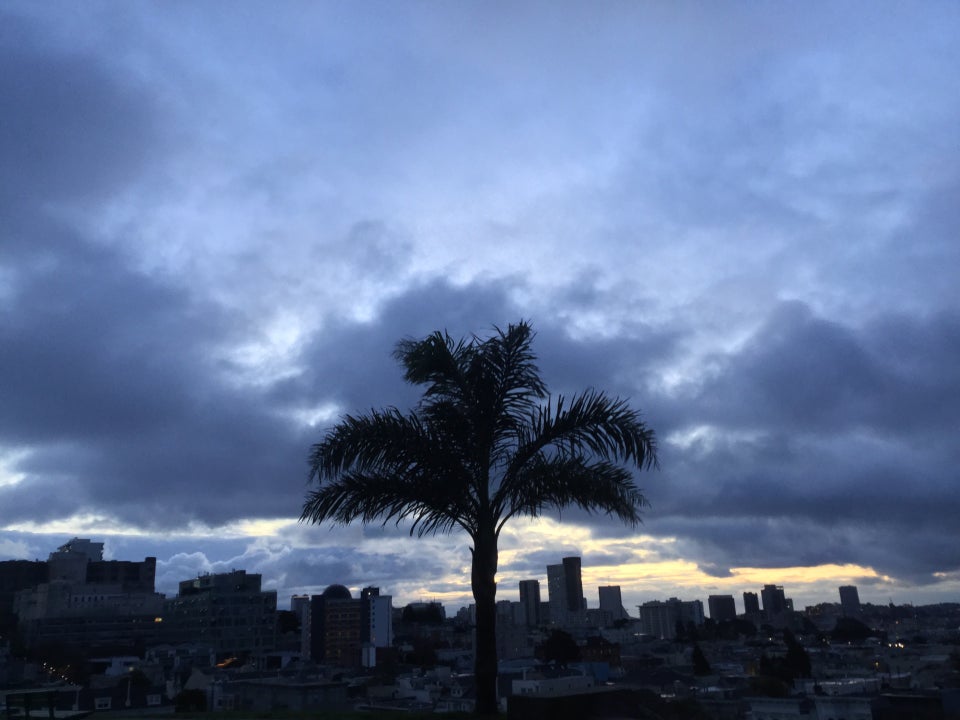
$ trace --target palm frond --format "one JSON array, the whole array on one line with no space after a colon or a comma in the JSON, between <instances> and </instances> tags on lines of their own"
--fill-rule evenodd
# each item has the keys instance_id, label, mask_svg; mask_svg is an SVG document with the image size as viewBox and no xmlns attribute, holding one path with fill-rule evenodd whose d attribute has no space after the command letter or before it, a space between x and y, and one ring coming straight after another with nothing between
<instances>
[{"instance_id":1,"label":"palm frond","mask_svg":"<svg viewBox=\"0 0 960 720\"><path fill-rule=\"evenodd\" d=\"M379 411L373 411L368 415L356 416L348 415L342 418L340 423L330 430L322 441L313 445L308 458L311 478L333 477L354 467L363 469L390 465L400 467L414 461L425 437L426 432L416 415L412 414L406 416L394 407Z\"/></svg>"},{"instance_id":2,"label":"palm frond","mask_svg":"<svg viewBox=\"0 0 960 720\"><path fill-rule=\"evenodd\" d=\"M490 413L495 420L496 433L498 437L525 422L540 400L546 396L546 387L540 376L540 372L531 346L535 334L528 323L509 324L507 331L496 329L497 335L483 342L478 353L479 374L483 377L483 393L478 393L478 397L486 400L490 407Z\"/></svg>"},{"instance_id":3,"label":"palm frond","mask_svg":"<svg viewBox=\"0 0 960 720\"><path fill-rule=\"evenodd\" d=\"M641 511L648 503L641 490L635 486L631 472L622 466L606 460L593 460L581 455L557 457L540 456L525 465L519 474L519 482L500 521L500 527L510 518L517 515L537 517L550 508L560 510L575 506L592 513L598 512L614 516L628 525L635 526L641 522Z\"/></svg>"},{"instance_id":4,"label":"palm frond","mask_svg":"<svg viewBox=\"0 0 960 720\"><path fill-rule=\"evenodd\" d=\"M656 436L643 422L639 413L628 406L625 400L610 397L599 391L588 391L575 396L569 403L562 395L557 399L555 411L550 402L540 408L519 437L518 461L522 463L524 455L534 454L545 447L552 446L563 452L579 453L585 448L596 455L631 463L642 470L658 466Z\"/></svg>"},{"instance_id":5,"label":"palm frond","mask_svg":"<svg viewBox=\"0 0 960 720\"><path fill-rule=\"evenodd\" d=\"M309 477L321 486L309 492L304 503L301 519L316 522L327 520L343 523L358 519L364 522L413 519L412 532L444 532L457 525L468 527L471 515L477 512L476 501L471 492L473 476L463 461L463 450L454 434L434 430L414 413L403 415L394 408L361 416L347 416L312 448L308 459Z\"/></svg>"},{"instance_id":6,"label":"palm frond","mask_svg":"<svg viewBox=\"0 0 960 720\"><path fill-rule=\"evenodd\" d=\"M308 493L299 519L319 523L326 521L345 524L358 520L365 524L379 522L385 525L392 521L398 525L405 520L411 521L410 533L419 535L448 532L459 526L472 533L470 502L457 489L457 483L438 483L435 478L413 477L399 478L392 474L377 473L345 472L333 481L324 484Z\"/></svg>"},{"instance_id":7,"label":"palm frond","mask_svg":"<svg viewBox=\"0 0 960 720\"><path fill-rule=\"evenodd\" d=\"M475 345L466 343L462 340L456 341L448 334L437 331L421 340L406 339L398 342L393 355L404 366L404 380L415 385L425 385L424 398L438 397L453 398L463 397L468 388L465 372L471 358L475 353Z\"/></svg>"},{"instance_id":8,"label":"palm frond","mask_svg":"<svg viewBox=\"0 0 960 720\"><path fill-rule=\"evenodd\" d=\"M506 514L519 503L526 494L525 484L529 467L536 466L554 458L559 462L565 459L591 457L598 460L627 463L643 470L658 466L656 438L652 430L643 423L638 412L633 410L623 401L596 391L589 391L578 395L568 402L562 396L558 398L555 407L549 402L537 410L526 425L522 426L517 433L514 446L510 447L501 483L495 494L494 505L499 512Z\"/></svg>"}]
</instances>

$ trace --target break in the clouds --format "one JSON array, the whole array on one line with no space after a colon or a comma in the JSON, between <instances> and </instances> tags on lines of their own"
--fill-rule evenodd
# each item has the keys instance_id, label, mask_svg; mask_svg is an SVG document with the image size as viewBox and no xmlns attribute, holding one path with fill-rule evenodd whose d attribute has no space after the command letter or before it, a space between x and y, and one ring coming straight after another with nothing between
<instances>
[{"instance_id":1,"label":"break in the clouds","mask_svg":"<svg viewBox=\"0 0 960 720\"><path fill-rule=\"evenodd\" d=\"M588 581L621 583L630 603L658 596L752 589L762 581L796 583L794 595L813 600L840 582L860 582L865 599L956 599L960 561L957 433L960 428L960 296L955 276L960 263L960 109L957 5L934 2L918 8L880 3L790 6L417 4L7 4L0 23L0 557L41 557L74 533L100 537L115 557L157 556L161 591L196 573L245 567L283 594L316 591L330 583L379 584L399 598L467 599L465 538L408 539L405 528L315 528L295 523L305 489L306 450L341 413L416 402L390 355L397 340L443 328L463 336L523 318L533 320L544 376L555 394L595 387L631 399L660 437L662 469L637 478L652 503L640 532L578 511L520 527L504 537L500 579L505 594L565 554L582 554Z\"/></svg>"}]
</instances>

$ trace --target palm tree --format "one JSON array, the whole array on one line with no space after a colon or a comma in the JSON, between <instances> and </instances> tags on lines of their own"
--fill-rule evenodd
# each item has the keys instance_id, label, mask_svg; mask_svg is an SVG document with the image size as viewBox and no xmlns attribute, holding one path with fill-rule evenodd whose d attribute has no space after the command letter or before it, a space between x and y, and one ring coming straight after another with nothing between
<instances>
[{"instance_id":1,"label":"palm tree","mask_svg":"<svg viewBox=\"0 0 960 720\"><path fill-rule=\"evenodd\" d=\"M634 482L630 466L642 469L657 465L655 435L625 401L591 390L569 398L550 399L530 349L534 335L529 323L520 322L486 339L456 340L438 331L421 340L402 340L394 354L405 370L405 381L425 387L417 408L405 414L393 407L357 416L345 416L310 450L310 478L319 484L306 495L300 520L336 523L410 521L410 532L419 536L463 529L472 541L471 586L476 605L476 655L477 713L496 714L495 578L498 564L498 538L506 522L516 516L539 517L545 510L573 507L610 514L633 526L640 522L640 511L646 501Z\"/></svg>"}]
</instances>

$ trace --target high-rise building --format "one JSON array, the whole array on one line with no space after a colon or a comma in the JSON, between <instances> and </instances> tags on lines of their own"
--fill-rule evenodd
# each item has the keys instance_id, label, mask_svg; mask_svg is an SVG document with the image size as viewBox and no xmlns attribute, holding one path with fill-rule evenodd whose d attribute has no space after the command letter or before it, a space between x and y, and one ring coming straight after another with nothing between
<instances>
[{"instance_id":1,"label":"high-rise building","mask_svg":"<svg viewBox=\"0 0 960 720\"><path fill-rule=\"evenodd\" d=\"M666 601L650 601L638 606L642 628L645 633L661 639L674 639L677 635L678 626L685 628L692 624L696 626L702 625L704 621L703 606L701 600L687 601L682 601L677 598L670 598Z\"/></svg>"},{"instance_id":2,"label":"high-rise building","mask_svg":"<svg viewBox=\"0 0 960 720\"><path fill-rule=\"evenodd\" d=\"M496 609L497 623L498 629L501 624L523 628L526 628L526 614L525 609L522 603L516 601L504 600L496 601Z\"/></svg>"},{"instance_id":3,"label":"high-rise building","mask_svg":"<svg viewBox=\"0 0 960 720\"><path fill-rule=\"evenodd\" d=\"M859 617L861 613L861 608L857 586L840 586L839 591L842 615L846 617Z\"/></svg>"},{"instance_id":4,"label":"high-rise building","mask_svg":"<svg viewBox=\"0 0 960 720\"><path fill-rule=\"evenodd\" d=\"M541 600L540 607L540 622L544 625L552 624L554 621L551 615L552 610L549 601Z\"/></svg>"},{"instance_id":5,"label":"high-rise building","mask_svg":"<svg viewBox=\"0 0 960 720\"><path fill-rule=\"evenodd\" d=\"M745 615L752 616L760 616L760 604L758 595L754 592L743 592L744 608Z\"/></svg>"},{"instance_id":6,"label":"high-rise building","mask_svg":"<svg viewBox=\"0 0 960 720\"><path fill-rule=\"evenodd\" d=\"M576 556L562 558L562 563L564 570L568 609L572 612L577 612L586 610L586 605L583 593L581 571L581 558Z\"/></svg>"},{"instance_id":7,"label":"high-rise building","mask_svg":"<svg viewBox=\"0 0 960 720\"><path fill-rule=\"evenodd\" d=\"M376 660L376 648L384 648L391 647L393 643L393 619L392 596L380 594L379 587L367 587L362 589L360 598L361 604L362 640L365 645L373 648L373 663L368 658L363 664L370 667Z\"/></svg>"},{"instance_id":8,"label":"high-rise building","mask_svg":"<svg viewBox=\"0 0 960 720\"><path fill-rule=\"evenodd\" d=\"M583 597L581 570L581 558L574 556L562 558L562 564L547 565L549 602L551 623L564 623L579 615L586 610L586 603Z\"/></svg>"},{"instance_id":9,"label":"high-rise building","mask_svg":"<svg viewBox=\"0 0 960 720\"><path fill-rule=\"evenodd\" d=\"M548 591L548 600L550 612L550 622L557 624L564 623L569 612L567 601L566 584L563 564L547 565Z\"/></svg>"},{"instance_id":10,"label":"high-rise building","mask_svg":"<svg viewBox=\"0 0 960 720\"><path fill-rule=\"evenodd\" d=\"M783 586L767 585L763 587L761 591L761 596L763 604L763 611L767 618L773 618L789 609L788 608Z\"/></svg>"},{"instance_id":11,"label":"high-rise building","mask_svg":"<svg viewBox=\"0 0 960 720\"><path fill-rule=\"evenodd\" d=\"M534 627L538 626L542 623L540 611L541 600L540 599L540 585L538 580L533 579L519 581L519 591L520 603L523 608L525 623L528 627Z\"/></svg>"},{"instance_id":12,"label":"high-rise building","mask_svg":"<svg viewBox=\"0 0 960 720\"><path fill-rule=\"evenodd\" d=\"M601 586L598 588L599 600L599 607L602 613L609 613L610 619L614 621L626 619L628 615L622 603L621 586Z\"/></svg>"},{"instance_id":13,"label":"high-rise building","mask_svg":"<svg viewBox=\"0 0 960 720\"><path fill-rule=\"evenodd\" d=\"M708 607L710 616L713 621L718 622L736 619L736 610L734 597L731 595L712 595L708 597Z\"/></svg>"},{"instance_id":14,"label":"high-rise building","mask_svg":"<svg viewBox=\"0 0 960 720\"><path fill-rule=\"evenodd\" d=\"M309 657L314 661L349 667L361 665L362 633L362 612L361 603L353 599L349 589L342 585L334 584L327 587L321 595L311 596L310 622L306 631L309 640L303 644L309 647Z\"/></svg>"},{"instance_id":15,"label":"high-rise building","mask_svg":"<svg viewBox=\"0 0 960 720\"><path fill-rule=\"evenodd\" d=\"M309 595L304 594L302 595L291 595L290 610L296 617L301 624L304 620L305 614L309 611L310 599Z\"/></svg>"}]
</instances>

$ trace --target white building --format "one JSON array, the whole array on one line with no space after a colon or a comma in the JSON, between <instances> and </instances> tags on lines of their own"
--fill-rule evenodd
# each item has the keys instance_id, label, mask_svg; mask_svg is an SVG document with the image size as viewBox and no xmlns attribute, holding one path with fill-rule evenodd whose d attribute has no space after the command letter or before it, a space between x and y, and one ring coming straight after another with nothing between
<instances>
[{"instance_id":1,"label":"white building","mask_svg":"<svg viewBox=\"0 0 960 720\"><path fill-rule=\"evenodd\" d=\"M670 598L666 601L650 601L638 606L641 622L644 632L657 638L664 639L675 639L678 625L685 628L691 623L697 627L704 623L703 605L701 600L682 601L677 598Z\"/></svg>"}]
</instances>

